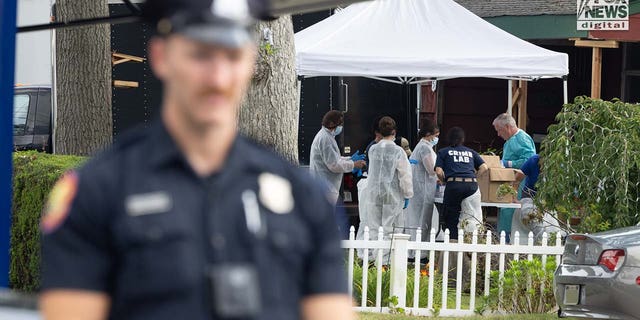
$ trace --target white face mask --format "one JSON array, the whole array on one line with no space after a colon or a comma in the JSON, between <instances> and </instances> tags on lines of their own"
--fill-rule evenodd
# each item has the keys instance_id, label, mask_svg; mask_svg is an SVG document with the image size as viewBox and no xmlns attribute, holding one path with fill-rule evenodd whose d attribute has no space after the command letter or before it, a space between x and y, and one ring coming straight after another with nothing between
<instances>
[{"instance_id":1,"label":"white face mask","mask_svg":"<svg viewBox=\"0 0 640 320\"><path fill-rule=\"evenodd\" d=\"M431 142L430 140L430 144L433 146L437 145L439 141L439 137L435 137Z\"/></svg>"}]
</instances>

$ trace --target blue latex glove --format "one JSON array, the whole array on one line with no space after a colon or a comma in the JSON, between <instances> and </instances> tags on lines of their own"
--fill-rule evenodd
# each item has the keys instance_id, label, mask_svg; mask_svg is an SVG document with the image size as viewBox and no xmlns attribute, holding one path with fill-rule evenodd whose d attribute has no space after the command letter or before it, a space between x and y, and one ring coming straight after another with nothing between
<instances>
[{"instance_id":1,"label":"blue latex glove","mask_svg":"<svg viewBox=\"0 0 640 320\"><path fill-rule=\"evenodd\" d=\"M403 209L406 209L408 207L409 203L409 199L404 199L404 204Z\"/></svg>"},{"instance_id":2,"label":"blue latex glove","mask_svg":"<svg viewBox=\"0 0 640 320\"><path fill-rule=\"evenodd\" d=\"M353 174L357 177L361 177L363 174L363 172L361 168L355 168L352 170L352 174Z\"/></svg>"},{"instance_id":3,"label":"blue latex glove","mask_svg":"<svg viewBox=\"0 0 640 320\"><path fill-rule=\"evenodd\" d=\"M418 160L413 159L409 159L410 164L414 165L418 164Z\"/></svg>"},{"instance_id":4,"label":"blue latex glove","mask_svg":"<svg viewBox=\"0 0 640 320\"><path fill-rule=\"evenodd\" d=\"M365 160L365 155L359 153L359 150L357 150L351 157L351 159L352 161Z\"/></svg>"}]
</instances>

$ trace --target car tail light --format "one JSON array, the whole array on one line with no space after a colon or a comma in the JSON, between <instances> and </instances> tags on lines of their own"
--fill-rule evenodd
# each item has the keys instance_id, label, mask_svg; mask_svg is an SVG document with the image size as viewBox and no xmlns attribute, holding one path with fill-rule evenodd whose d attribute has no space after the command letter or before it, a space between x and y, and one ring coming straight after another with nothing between
<instances>
[{"instance_id":1,"label":"car tail light","mask_svg":"<svg viewBox=\"0 0 640 320\"><path fill-rule=\"evenodd\" d=\"M639 285L640 285L640 277L639 275L636 279L636 284Z\"/></svg>"},{"instance_id":2,"label":"car tail light","mask_svg":"<svg viewBox=\"0 0 640 320\"><path fill-rule=\"evenodd\" d=\"M575 234L570 236L571 239L577 241L586 240L587 237L584 235Z\"/></svg>"},{"instance_id":3,"label":"car tail light","mask_svg":"<svg viewBox=\"0 0 640 320\"><path fill-rule=\"evenodd\" d=\"M619 269L619 268L623 263L625 259L625 254L624 250L616 249L611 250L606 250L601 253L599 260L597 264L602 265L611 271L615 271Z\"/></svg>"}]
</instances>

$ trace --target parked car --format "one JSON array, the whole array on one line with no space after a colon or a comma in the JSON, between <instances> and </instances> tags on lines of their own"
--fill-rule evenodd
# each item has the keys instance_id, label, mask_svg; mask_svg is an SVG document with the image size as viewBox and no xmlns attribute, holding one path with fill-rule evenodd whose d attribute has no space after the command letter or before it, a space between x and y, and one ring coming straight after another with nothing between
<instances>
[{"instance_id":1,"label":"parked car","mask_svg":"<svg viewBox=\"0 0 640 320\"><path fill-rule=\"evenodd\" d=\"M52 126L51 103L51 90L50 86L17 86L14 90L13 136L14 150L35 150L51 152L51 130Z\"/></svg>"},{"instance_id":2,"label":"parked car","mask_svg":"<svg viewBox=\"0 0 640 320\"><path fill-rule=\"evenodd\" d=\"M561 264L557 268L554 279L555 295L559 307L558 316L563 317L582 317L602 319L640 319L640 304L638 298L640 294L640 227L636 226L592 234L574 234L567 237Z\"/></svg>"}]
</instances>

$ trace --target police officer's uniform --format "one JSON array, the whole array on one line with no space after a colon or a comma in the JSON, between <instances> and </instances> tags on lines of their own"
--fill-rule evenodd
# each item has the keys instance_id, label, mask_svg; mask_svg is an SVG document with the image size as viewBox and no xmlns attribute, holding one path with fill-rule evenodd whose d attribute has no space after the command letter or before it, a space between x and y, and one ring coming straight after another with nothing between
<instances>
[{"instance_id":1,"label":"police officer's uniform","mask_svg":"<svg viewBox=\"0 0 640 320\"><path fill-rule=\"evenodd\" d=\"M215 269L227 265L255 265L260 291L261 312L253 319L299 319L299 299L309 295L327 293L346 293L344 265L332 209L321 190L310 181L310 177L280 158L241 137L237 137L222 169L206 179L196 175L160 121L121 140L109 150L93 159L76 172L75 196L63 221L44 232L42 255L42 289L82 289L108 293L112 300L110 319L217 319L213 300ZM259 233L251 233L248 211L257 211L260 218Z\"/></svg>"},{"instance_id":2,"label":"police officer's uniform","mask_svg":"<svg viewBox=\"0 0 640 320\"><path fill-rule=\"evenodd\" d=\"M485 162L476 151L462 145L458 145L445 148L438 150L435 167L443 168L446 182L446 186L443 199L444 209L444 218L445 228L449 229L451 239L457 239L458 235L458 226L461 209L461 204L464 199L474 195L478 190L477 178L474 172Z\"/></svg>"}]
</instances>

